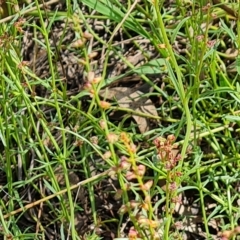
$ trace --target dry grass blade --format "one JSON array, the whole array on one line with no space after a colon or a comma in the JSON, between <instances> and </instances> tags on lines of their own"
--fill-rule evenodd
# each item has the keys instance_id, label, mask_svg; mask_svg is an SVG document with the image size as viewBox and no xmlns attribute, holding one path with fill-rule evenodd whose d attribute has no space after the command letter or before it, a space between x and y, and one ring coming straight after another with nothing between
<instances>
[{"instance_id":1,"label":"dry grass blade","mask_svg":"<svg viewBox=\"0 0 240 240\"><path fill-rule=\"evenodd\" d=\"M118 24L113 33L111 37L108 42L108 44L111 43L111 42L113 39L115 35L119 30L122 26L124 22L128 17L136 5L139 1L140 0L135 0L135 1L129 10L125 15L121 22Z\"/></svg>"},{"instance_id":2,"label":"dry grass blade","mask_svg":"<svg viewBox=\"0 0 240 240\"><path fill-rule=\"evenodd\" d=\"M41 203L51 199L57 196L65 193L69 190L66 189L64 189L60 191L51 195L38 200L32 203L26 205L22 208L17 209L9 213L4 215L3 218L5 219L10 217L11 216L24 211L33 207L40 204ZM105 171L104 172L94 176L90 178L80 182L70 187L70 190L72 190L84 185L90 182L97 180L98 178L107 176L111 169Z\"/></svg>"},{"instance_id":3,"label":"dry grass blade","mask_svg":"<svg viewBox=\"0 0 240 240\"><path fill-rule=\"evenodd\" d=\"M3 23L7 22L11 20L15 17L19 15L19 13L15 14L4 18L2 19L0 19L0 24ZM51 5L55 3L59 2L59 0L52 0L50 1L49 1L43 4L40 4L39 7L42 8L42 7ZM37 10L37 7L33 7L31 8L26 10L20 13L23 14L21 15L29 13L35 10Z\"/></svg>"}]
</instances>

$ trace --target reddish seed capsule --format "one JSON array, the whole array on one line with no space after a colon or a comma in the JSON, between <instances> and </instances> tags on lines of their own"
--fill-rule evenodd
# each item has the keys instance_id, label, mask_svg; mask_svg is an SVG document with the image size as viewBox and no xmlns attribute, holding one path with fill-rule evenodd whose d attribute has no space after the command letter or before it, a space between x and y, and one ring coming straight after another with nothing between
<instances>
[{"instance_id":1,"label":"reddish seed capsule","mask_svg":"<svg viewBox=\"0 0 240 240\"><path fill-rule=\"evenodd\" d=\"M79 39L75 41L76 42L71 43L70 47L71 45L71 48L79 48L83 47L86 41L86 39L81 40L83 39Z\"/></svg>"},{"instance_id":2,"label":"reddish seed capsule","mask_svg":"<svg viewBox=\"0 0 240 240\"><path fill-rule=\"evenodd\" d=\"M100 77L95 77L92 81L93 84L97 84L103 79Z\"/></svg>"},{"instance_id":3,"label":"reddish seed capsule","mask_svg":"<svg viewBox=\"0 0 240 240\"><path fill-rule=\"evenodd\" d=\"M107 136L107 141L110 143L114 143L118 141L118 135L114 133L109 133Z\"/></svg>"},{"instance_id":4,"label":"reddish seed capsule","mask_svg":"<svg viewBox=\"0 0 240 240\"><path fill-rule=\"evenodd\" d=\"M146 190L146 191L150 190L153 184L153 182L154 181L150 180L148 181L142 186L141 187L142 190Z\"/></svg>"},{"instance_id":5,"label":"reddish seed capsule","mask_svg":"<svg viewBox=\"0 0 240 240\"><path fill-rule=\"evenodd\" d=\"M111 106L112 105L108 102L104 101L100 101L100 107L104 109L109 109Z\"/></svg>"},{"instance_id":6,"label":"reddish seed capsule","mask_svg":"<svg viewBox=\"0 0 240 240\"><path fill-rule=\"evenodd\" d=\"M101 129L105 129L107 125L105 121L105 119L104 121L103 119L99 121L99 126L100 124Z\"/></svg>"},{"instance_id":7,"label":"reddish seed capsule","mask_svg":"<svg viewBox=\"0 0 240 240\"><path fill-rule=\"evenodd\" d=\"M111 152L109 151L105 152L103 155L103 159L106 159L104 160L111 158Z\"/></svg>"},{"instance_id":8,"label":"reddish seed capsule","mask_svg":"<svg viewBox=\"0 0 240 240\"><path fill-rule=\"evenodd\" d=\"M83 35L83 37L87 39L88 40L89 40L94 36L88 32L84 32Z\"/></svg>"},{"instance_id":9,"label":"reddish seed capsule","mask_svg":"<svg viewBox=\"0 0 240 240\"><path fill-rule=\"evenodd\" d=\"M88 55L89 59L91 59L95 58L98 54L97 52L93 52Z\"/></svg>"},{"instance_id":10,"label":"reddish seed capsule","mask_svg":"<svg viewBox=\"0 0 240 240\"><path fill-rule=\"evenodd\" d=\"M92 82L95 76L95 73L91 71L87 73L87 78L89 82L89 83L93 83Z\"/></svg>"},{"instance_id":11,"label":"reddish seed capsule","mask_svg":"<svg viewBox=\"0 0 240 240\"><path fill-rule=\"evenodd\" d=\"M142 165L140 165L136 168L138 168L138 175L140 176L144 176L144 175L146 171L146 167L145 166L141 164Z\"/></svg>"}]
</instances>

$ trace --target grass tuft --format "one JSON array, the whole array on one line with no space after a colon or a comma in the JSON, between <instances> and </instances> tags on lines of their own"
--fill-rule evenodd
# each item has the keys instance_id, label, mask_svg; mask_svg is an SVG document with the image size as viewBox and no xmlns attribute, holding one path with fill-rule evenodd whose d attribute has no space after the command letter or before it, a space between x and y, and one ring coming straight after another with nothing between
<instances>
[{"instance_id":1,"label":"grass tuft","mask_svg":"<svg viewBox=\"0 0 240 240\"><path fill-rule=\"evenodd\" d=\"M238 239L239 229L239 141L240 105L239 82L240 62L239 58L240 26L238 19L240 4L235 1L189 2L185 1L107 0L42 1L0 1L0 149L0 217L1 239L134 239L150 240L165 239L191 239L195 238L214 239Z\"/></svg>"}]
</instances>

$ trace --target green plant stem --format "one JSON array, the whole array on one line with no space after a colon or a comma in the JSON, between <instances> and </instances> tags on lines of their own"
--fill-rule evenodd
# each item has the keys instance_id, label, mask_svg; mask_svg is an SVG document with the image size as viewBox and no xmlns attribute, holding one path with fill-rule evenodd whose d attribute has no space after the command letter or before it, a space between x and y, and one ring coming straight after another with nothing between
<instances>
[{"instance_id":1,"label":"green plant stem","mask_svg":"<svg viewBox=\"0 0 240 240\"><path fill-rule=\"evenodd\" d=\"M51 75L52 79L52 86L53 94L55 105L55 107L60 125L61 128L64 129L64 127L61 113L60 108L58 102L58 93L57 95L58 90L56 86L55 71L54 72L55 69L53 65L53 61L52 59L50 42L48 38L48 34L43 17L40 10L39 1L35 0L35 5L36 3L37 10L39 13L39 17L42 28L42 32L45 40L46 48L48 57L48 61ZM62 154L58 146L56 149L58 156L57 155L58 160L62 166L63 169L66 186L68 191L67 192L69 202L70 210L71 235L73 240L77 239L74 222L75 220L74 207L73 203L74 203L70 189L70 185L66 163L66 158L67 152L65 131L62 130L61 132L63 148L63 152Z\"/></svg>"},{"instance_id":2,"label":"green plant stem","mask_svg":"<svg viewBox=\"0 0 240 240\"><path fill-rule=\"evenodd\" d=\"M200 76L201 74L204 61L204 56L206 52L207 47L208 35L208 30L210 22L210 9L209 7L207 11L206 28L204 34L203 40L196 40L197 47L196 51L195 55L196 54L195 60L196 72L194 80L193 93L192 95L193 107L194 127L194 131L195 133L197 128L196 123L197 116L196 101L198 100L199 96ZM196 134L194 134L194 143L195 147L197 145L196 138ZM201 37L201 35L198 35L198 31L197 33L197 37ZM199 44L201 49L198 48Z\"/></svg>"},{"instance_id":3,"label":"green plant stem","mask_svg":"<svg viewBox=\"0 0 240 240\"><path fill-rule=\"evenodd\" d=\"M159 7L158 8L159 2L159 0L154 0L155 6L155 10L157 14L157 18L159 26L159 33L162 35L163 39L165 45L166 43L166 48L167 48L170 59L169 59L173 66L176 72L178 84L179 89L178 90L179 96L184 107L186 118L187 129L186 130L185 141L184 141L181 153L182 157L182 161L179 164L180 168L182 165L182 163L185 156L190 137L191 129L192 124L190 111L188 105L189 98L188 97L185 93L183 84L182 79L182 75L181 73L173 51L169 41L162 18Z\"/></svg>"},{"instance_id":4,"label":"green plant stem","mask_svg":"<svg viewBox=\"0 0 240 240\"><path fill-rule=\"evenodd\" d=\"M237 28L237 41L238 51L238 55L240 55L240 2L238 2L238 13Z\"/></svg>"},{"instance_id":5,"label":"green plant stem","mask_svg":"<svg viewBox=\"0 0 240 240\"><path fill-rule=\"evenodd\" d=\"M172 220L172 211L170 209L171 201L170 186L170 171L167 172L166 183L166 193L165 212L166 213L165 218L166 222L164 228L164 240L167 240L169 236L169 231L171 226Z\"/></svg>"},{"instance_id":6,"label":"green plant stem","mask_svg":"<svg viewBox=\"0 0 240 240\"><path fill-rule=\"evenodd\" d=\"M197 179L198 189L200 197L201 208L202 212L201 210L203 216L203 220L205 228L206 233L207 235L207 239L210 239L210 235L209 231L207 218L206 214L205 205L204 199L203 190L202 191L203 188L201 180L200 168L198 168L197 171Z\"/></svg>"},{"instance_id":7,"label":"green plant stem","mask_svg":"<svg viewBox=\"0 0 240 240\"><path fill-rule=\"evenodd\" d=\"M191 116L188 104L189 100L188 96L185 93L183 84L182 79L182 75L171 46L166 32L161 13L159 7L159 0L155 0L154 3L154 8L156 12L157 18L157 22L159 30L159 34L161 35L163 39L163 43L165 44L169 55L170 61L173 66L174 70L176 71L177 81L177 85L178 89L176 89L178 93L182 103L183 104L186 118L186 133L181 153L182 157L181 161L179 162L178 169L181 173L183 161L185 157L186 151L189 143L191 131L192 122L191 120ZM168 239L169 235L169 232L172 220L172 215L169 216L168 212L166 212L166 222L167 220L164 230L164 239ZM180 185L180 178L178 178L178 180L177 184Z\"/></svg>"}]
</instances>

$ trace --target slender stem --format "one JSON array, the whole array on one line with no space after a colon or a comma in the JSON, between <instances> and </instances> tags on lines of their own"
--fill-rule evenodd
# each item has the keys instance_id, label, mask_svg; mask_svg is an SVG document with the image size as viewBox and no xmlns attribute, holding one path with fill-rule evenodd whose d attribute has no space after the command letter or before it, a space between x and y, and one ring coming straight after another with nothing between
<instances>
[{"instance_id":1,"label":"slender stem","mask_svg":"<svg viewBox=\"0 0 240 240\"><path fill-rule=\"evenodd\" d=\"M168 55L169 60L175 71L176 75L177 81L174 85L175 85L177 89L176 90L178 93L184 108L184 112L186 117L186 133L181 152L182 158L178 165L178 169L181 173L182 168L183 160L185 157L186 152L190 138L192 124L190 111L188 106L189 98L185 93L185 92L182 80L182 74L179 67L177 62L171 45L170 44L165 28L165 27L159 7L159 0L155 0L154 5L157 17L157 22L160 36L161 34L163 41L163 42L166 46L166 48ZM163 239L168 239L169 235L169 231L171 226L172 218L172 211L168 210L167 212L166 210L166 221L167 221L164 228L164 234L165 238ZM171 196L167 196L166 199L166 208L168 208L170 203L168 202L170 197L174 198L177 193L176 192ZM177 178L177 184L180 185L180 178ZM169 71L172 71L170 64L169 66ZM172 79L173 82L176 79Z\"/></svg>"},{"instance_id":2,"label":"slender stem","mask_svg":"<svg viewBox=\"0 0 240 240\"><path fill-rule=\"evenodd\" d=\"M70 189L70 185L66 163L67 148L66 143L66 138L62 116L58 101L58 93L57 95L58 90L56 85L55 70L53 65L53 61L52 59L50 42L48 38L48 33L46 28L45 25L43 17L40 11L40 6L37 0L35 0L35 2L37 9L39 13L39 17L42 28L42 32L44 36L48 58L48 60L50 71L52 78L52 86L55 106L56 112L57 110L57 115L61 129L62 142L63 146L63 154L58 146L56 149L58 156L57 155L58 160L62 166L67 189L67 193L70 207L70 215L71 231L71 235L73 240L77 239L74 223L75 219L74 209L72 195Z\"/></svg>"},{"instance_id":3,"label":"slender stem","mask_svg":"<svg viewBox=\"0 0 240 240\"><path fill-rule=\"evenodd\" d=\"M162 35L164 43L166 46L170 59L169 59L174 68L175 72L176 70L177 81L179 89L177 89L184 108L186 119L187 126L185 138L182 149L181 153L182 157L182 161L179 164L180 167L182 167L182 163L185 156L188 144L190 138L191 128L192 124L190 111L188 106L189 98L185 93L183 84L182 79L182 75L178 66L172 47L169 42L167 34L165 28L160 10L158 6L159 4L159 0L154 0L155 6L155 10L157 14L157 18L159 26L159 33Z\"/></svg>"},{"instance_id":4,"label":"slender stem","mask_svg":"<svg viewBox=\"0 0 240 240\"><path fill-rule=\"evenodd\" d=\"M198 191L199 191L201 207L204 225L205 225L205 229L207 237L207 239L210 239L210 235L208 226L207 222L208 223L206 214L205 205L204 201L203 188L201 180L200 168L198 168L197 171L197 175L198 187Z\"/></svg>"}]
</instances>

